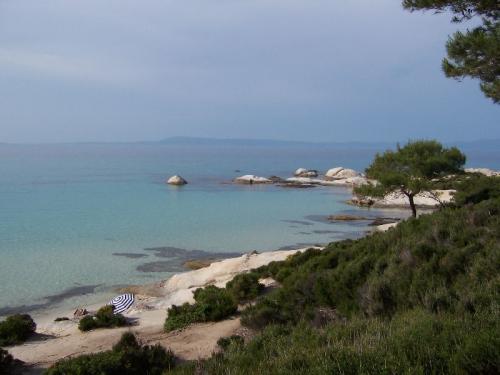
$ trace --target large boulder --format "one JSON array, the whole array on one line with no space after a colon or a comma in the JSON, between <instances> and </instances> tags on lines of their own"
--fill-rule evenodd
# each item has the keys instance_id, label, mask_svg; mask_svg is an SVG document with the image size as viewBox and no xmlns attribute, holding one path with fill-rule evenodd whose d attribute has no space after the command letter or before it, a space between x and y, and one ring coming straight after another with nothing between
<instances>
[{"instance_id":1,"label":"large boulder","mask_svg":"<svg viewBox=\"0 0 500 375\"><path fill-rule=\"evenodd\" d=\"M184 178L180 177L182 176L174 175L167 180L167 183L171 185L175 185L179 186L187 184L187 182Z\"/></svg>"},{"instance_id":2,"label":"large boulder","mask_svg":"<svg viewBox=\"0 0 500 375\"><path fill-rule=\"evenodd\" d=\"M318 174L317 170L310 170L303 168L299 168L294 172L294 176L299 177L307 177L309 178L318 176Z\"/></svg>"},{"instance_id":3,"label":"large boulder","mask_svg":"<svg viewBox=\"0 0 500 375\"><path fill-rule=\"evenodd\" d=\"M253 175L243 175L245 176L241 176L234 179L234 182L240 184L260 184L273 183L273 181L267 178Z\"/></svg>"},{"instance_id":4,"label":"large boulder","mask_svg":"<svg viewBox=\"0 0 500 375\"><path fill-rule=\"evenodd\" d=\"M466 168L465 171L467 173L476 173L481 174L488 177L496 176L500 176L500 171L496 171L491 169L485 168Z\"/></svg>"},{"instance_id":5,"label":"large boulder","mask_svg":"<svg viewBox=\"0 0 500 375\"><path fill-rule=\"evenodd\" d=\"M361 176L361 174L355 170L341 167L337 167L331 169L327 171L325 175L325 179L330 180L344 179L357 177Z\"/></svg>"}]
</instances>

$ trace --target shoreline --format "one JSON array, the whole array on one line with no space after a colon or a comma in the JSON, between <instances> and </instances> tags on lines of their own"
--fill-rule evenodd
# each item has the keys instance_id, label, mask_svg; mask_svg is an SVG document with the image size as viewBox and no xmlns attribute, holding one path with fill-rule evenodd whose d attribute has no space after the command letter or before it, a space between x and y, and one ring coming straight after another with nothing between
<instances>
[{"instance_id":1,"label":"shoreline","mask_svg":"<svg viewBox=\"0 0 500 375\"><path fill-rule=\"evenodd\" d=\"M54 322L55 317L72 315L72 311L66 309L55 310L36 317L37 328L36 335L23 344L5 348L15 357L24 362L29 369L29 373L38 373L59 360L67 357L107 350L118 341L123 332L132 331L145 343L158 343L177 350L176 354L182 359L195 359L210 356L217 347L218 338L234 334L241 326L237 317L219 322L196 324L183 330L167 333L163 333L163 326L167 313L167 308L174 304L179 305L186 302L193 303L193 290L209 285L222 287L236 275L275 261L281 261L294 254L309 249L279 250L260 253L252 252L236 258L230 258L215 262L205 268L176 274L168 279L152 284L136 287L145 294L137 293L134 305L124 314L133 324L127 327L110 329L99 329L84 333L77 329L78 319ZM85 307L90 311L96 310L104 304L98 303ZM197 335L198 340L189 340L188 335Z\"/></svg>"}]
</instances>

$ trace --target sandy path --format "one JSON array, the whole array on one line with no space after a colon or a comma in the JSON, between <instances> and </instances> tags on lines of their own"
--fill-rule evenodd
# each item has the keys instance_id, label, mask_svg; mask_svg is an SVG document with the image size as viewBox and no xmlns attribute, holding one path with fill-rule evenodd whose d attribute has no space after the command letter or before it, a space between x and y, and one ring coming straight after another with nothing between
<instances>
[{"instance_id":1,"label":"sandy path","mask_svg":"<svg viewBox=\"0 0 500 375\"><path fill-rule=\"evenodd\" d=\"M163 311L144 312L143 322L140 326L114 329L102 329L86 333L70 332L65 336L32 340L20 346L9 348L9 352L15 357L27 363L31 368L30 374L42 373L43 369L64 358L108 350L116 343L124 332L130 331L136 334L140 341L151 345L159 343L166 348L172 349L177 357L184 360L191 360L209 357L217 347L217 342L219 338L232 335L241 327L239 317L219 322L195 324L183 330L169 333L163 333L163 322L167 313Z\"/></svg>"}]
</instances>

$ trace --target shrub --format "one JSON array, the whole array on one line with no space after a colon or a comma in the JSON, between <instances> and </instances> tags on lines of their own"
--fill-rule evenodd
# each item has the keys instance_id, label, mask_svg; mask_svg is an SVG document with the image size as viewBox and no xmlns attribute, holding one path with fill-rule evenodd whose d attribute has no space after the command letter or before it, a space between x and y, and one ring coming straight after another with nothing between
<instances>
[{"instance_id":1,"label":"shrub","mask_svg":"<svg viewBox=\"0 0 500 375\"><path fill-rule=\"evenodd\" d=\"M11 374L16 366L20 363L20 361L16 360L5 350L0 348L0 374Z\"/></svg>"},{"instance_id":2,"label":"shrub","mask_svg":"<svg viewBox=\"0 0 500 375\"><path fill-rule=\"evenodd\" d=\"M220 338L217 342L217 344L222 350L226 350L232 345L234 345L240 347L244 344L244 338L238 335L232 335L232 336Z\"/></svg>"},{"instance_id":3,"label":"shrub","mask_svg":"<svg viewBox=\"0 0 500 375\"><path fill-rule=\"evenodd\" d=\"M261 293L264 288L263 284L259 283L259 275L255 273L246 273L235 276L231 281L227 283L226 287L229 291L235 300L241 303L245 303L255 299Z\"/></svg>"},{"instance_id":4,"label":"shrub","mask_svg":"<svg viewBox=\"0 0 500 375\"><path fill-rule=\"evenodd\" d=\"M237 311L237 302L228 290L209 285L208 287L196 289L194 293L195 304L191 305L186 303L181 306L174 305L168 309L168 315L164 325L164 328L167 332L185 327L190 324L196 322L217 321L223 319L233 314Z\"/></svg>"},{"instance_id":5,"label":"shrub","mask_svg":"<svg viewBox=\"0 0 500 375\"><path fill-rule=\"evenodd\" d=\"M0 322L0 346L5 346L10 345L19 344L25 341L32 335L33 335L36 329L36 324L30 316L26 314L18 314L7 317L6 321Z\"/></svg>"},{"instance_id":6,"label":"shrub","mask_svg":"<svg viewBox=\"0 0 500 375\"><path fill-rule=\"evenodd\" d=\"M86 355L60 361L46 371L44 375L67 375L71 374L86 375L140 375L144 374L153 375L160 375L166 370L172 369L175 364L175 358L173 354L170 350L165 350L161 345L147 346L142 346L131 332L125 333L118 343L114 346L112 350L94 354Z\"/></svg>"},{"instance_id":7,"label":"shrub","mask_svg":"<svg viewBox=\"0 0 500 375\"><path fill-rule=\"evenodd\" d=\"M100 308L94 317L89 315L82 318L79 323L78 328L82 331L88 331L93 329L102 328L110 328L119 327L127 325L127 320L123 315L119 314L114 314L113 310L114 310L113 306L105 306Z\"/></svg>"}]
</instances>

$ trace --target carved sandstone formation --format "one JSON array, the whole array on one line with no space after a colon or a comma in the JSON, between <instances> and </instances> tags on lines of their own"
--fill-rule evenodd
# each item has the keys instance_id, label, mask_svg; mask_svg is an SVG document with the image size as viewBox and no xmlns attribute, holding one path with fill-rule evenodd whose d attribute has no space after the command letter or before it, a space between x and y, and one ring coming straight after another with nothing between
<instances>
[{"instance_id":1,"label":"carved sandstone formation","mask_svg":"<svg viewBox=\"0 0 500 375\"><path fill-rule=\"evenodd\" d=\"M361 176L361 174L355 170L342 167L337 167L331 169L327 171L325 175L325 179L330 180L334 180L352 178Z\"/></svg>"}]
</instances>

